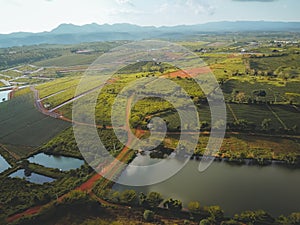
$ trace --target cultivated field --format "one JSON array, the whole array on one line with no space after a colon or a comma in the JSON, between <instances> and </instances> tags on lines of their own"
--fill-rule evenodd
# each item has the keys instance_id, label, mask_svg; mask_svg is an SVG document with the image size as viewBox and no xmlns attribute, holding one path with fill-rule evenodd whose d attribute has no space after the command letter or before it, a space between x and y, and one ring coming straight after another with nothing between
<instances>
[{"instance_id":1,"label":"cultivated field","mask_svg":"<svg viewBox=\"0 0 300 225\"><path fill-rule=\"evenodd\" d=\"M37 110L34 106L34 102L32 94L26 94L13 99L0 105L0 142L5 145L10 146L23 146L37 147L54 137L54 136L71 125L69 123L52 118L46 116L37 111ZM14 151L18 154L24 155L22 152ZM14 147L12 150L18 148Z\"/></svg>"}]
</instances>

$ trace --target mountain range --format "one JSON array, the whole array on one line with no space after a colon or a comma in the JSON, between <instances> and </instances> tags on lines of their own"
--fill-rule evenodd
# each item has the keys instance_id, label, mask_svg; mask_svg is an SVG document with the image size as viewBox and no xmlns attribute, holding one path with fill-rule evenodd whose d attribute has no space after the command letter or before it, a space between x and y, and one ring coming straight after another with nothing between
<instances>
[{"instance_id":1,"label":"mountain range","mask_svg":"<svg viewBox=\"0 0 300 225\"><path fill-rule=\"evenodd\" d=\"M101 25L94 23L81 26L70 24L61 24L56 28L49 32L32 33L28 32L20 32L8 34L0 34L0 47L6 47L41 44L71 44L87 42L126 40L157 39L178 39L189 36L211 32L291 32L300 32L300 22L278 22L256 21L240 21L232 22L225 21L221 22L211 22L203 24L193 25L182 25L169 27L167 26L158 27L150 26L141 26L123 23L124 24L112 24L114 25L105 24Z\"/></svg>"}]
</instances>

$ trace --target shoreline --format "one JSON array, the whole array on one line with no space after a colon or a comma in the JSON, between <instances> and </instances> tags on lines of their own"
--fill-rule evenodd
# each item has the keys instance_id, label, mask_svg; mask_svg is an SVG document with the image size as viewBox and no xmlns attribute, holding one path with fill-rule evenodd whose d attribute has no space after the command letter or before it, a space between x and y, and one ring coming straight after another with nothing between
<instances>
[{"instance_id":1,"label":"shoreline","mask_svg":"<svg viewBox=\"0 0 300 225\"><path fill-rule=\"evenodd\" d=\"M239 158L231 159L227 157L220 157L218 156L214 157L208 156L204 156L207 158L213 158L214 160L214 162L222 162L234 165L238 165L243 166L243 165L248 166L258 166L262 167L274 165L277 166L284 166L293 169L299 169L300 167L300 163L298 162L294 163L296 164L291 164L283 160L269 159L265 159L263 158L259 160L251 158ZM190 160L193 160L198 161L202 160L203 156L196 156L194 153L191 157L190 155Z\"/></svg>"}]
</instances>

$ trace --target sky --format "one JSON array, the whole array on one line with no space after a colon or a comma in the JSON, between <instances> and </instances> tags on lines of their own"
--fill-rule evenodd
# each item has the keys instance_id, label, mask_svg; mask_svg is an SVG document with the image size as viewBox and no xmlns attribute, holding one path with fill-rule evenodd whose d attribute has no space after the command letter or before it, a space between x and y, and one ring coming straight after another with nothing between
<instances>
[{"instance_id":1,"label":"sky","mask_svg":"<svg viewBox=\"0 0 300 225\"><path fill-rule=\"evenodd\" d=\"M169 26L185 24L199 24L214 21L225 21L248 20L255 21L259 20L272 21L300 21L300 0L0 0L0 33L7 33L23 31L26 32L36 32L49 31L63 23L70 23L78 25L93 23L103 24L126 23L148 26Z\"/></svg>"}]
</instances>

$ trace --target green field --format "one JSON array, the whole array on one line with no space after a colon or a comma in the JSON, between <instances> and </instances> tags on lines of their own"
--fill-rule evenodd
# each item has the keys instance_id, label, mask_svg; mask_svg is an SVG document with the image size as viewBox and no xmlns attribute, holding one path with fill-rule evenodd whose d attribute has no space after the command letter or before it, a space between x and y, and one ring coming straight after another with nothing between
<instances>
[{"instance_id":1,"label":"green field","mask_svg":"<svg viewBox=\"0 0 300 225\"><path fill-rule=\"evenodd\" d=\"M261 71L266 71L264 72L270 71L274 72L279 75L284 76L284 75L288 75L288 72L292 73L287 77L295 76L297 76L296 77L300 75L299 65L300 55L298 54L294 54L290 53L290 54L286 51L284 51L283 54L274 54L268 57L250 58L250 65L251 69L255 69Z\"/></svg>"},{"instance_id":2,"label":"green field","mask_svg":"<svg viewBox=\"0 0 300 225\"><path fill-rule=\"evenodd\" d=\"M22 146L26 146L37 147L54 137L58 133L70 126L70 124L53 118L48 117L42 114L35 109L33 102L32 94L26 94L19 97L13 99L0 105L0 143L7 145Z\"/></svg>"},{"instance_id":3,"label":"green field","mask_svg":"<svg viewBox=\"0 0 300 225\"><path fill-rule=\"evenodd\" d=\"M22 219L14 224L48 224L57 219L59 224L110 224L101 220L112 216L119 221L113 224L130 224L136 220L136 224L144 224L144 209L149 207L159 218L152 224L199 224L200 219L222 217L218 222L210 221L205 224L248 224L249 220L238 220L242 223L229 221L221 222L228 219L219 207L198 205L196 212L188 207L189 211L165 206L172 203L173 199L163 202L164 209L143 204L150 200L137 193L112 191L106 180L101 178L94 178L94 170L86 163L79 169L68 171L62 171L27 162L26 158L39 152L57 156L73 157L92 161L94 166L100 167L106 158L98 154L99 146L89 139L90 135L86 132L81 145L90 150L83 155L79 150L72 128L72 123L46 116L35 108L32 87L28 87L14 92L14 99L0 104L0 153L12 167L0 175L1 192L0 197L0 225L3 218L36 206L45 206L32 218ZM241 164L266 165L272 160L280 160L285 168L280 168L291 173L299 168L300 144L300 93L299 44L287 44L280 47L272 40L290 37L290 33L283 34L249 33L241 34L229 33L223 34L211 33L191 36L189 41L184 40L176 42L191 50L207 64L215 75L222 88L226 102L227 118L227 131L221 147L214 155L225 162ZM95 123L103 126L97 129L100 140L112 156L117 156L127 164L138 153L124 147L124 143L129 142L127 132L122 128L118 129L124 138L121 143L111 126L112 107L117 96L121 94L123 103L129 102L141 93L150 95L155 92L151 85L160 91L161 97L147 97L140 100L132 107L129 122L133 132L141 139L146 139L150 134L148 123L153 117L160 117L167 123L168 132L162 143L155 150L177 151L181 130L192 135L195 124L181 124L179 116L174 106L163 97L172 100L185 111L183 117L188 118L190 110L180 88L172 87L162 82L161 76L174 82L184 89L198 110L201 132L196 149L189 148L188 142L182 147L197 160L206 150L211 128L211 111L202 90L192 78L168 75L177 69L166 63L159 63L154 60L150 62L137 62L118 71L109 82L104 84L105 77L95 72L83 84L83 92L102 87L102 92L97 96L97 103L95 107ZM88 66L101 55L113 48L128 41L112 42L87 43L71 45L46 45L15 47L0 50L0 74L11 76L3 79L29 83L37 89L43 104L50 103L49 110L75 97L78 85ZM21 169L55 178L55 182L38 185L22 179L7 177L13 172ZM65 117L72 119L72 102L56 110ZM83 102L78 113L84 114L91 102L88 94L82 97ZM131 83L140 80L139 87L126 94L119 93ZM257 222L255 213L247 212L253 224L277 224ZM193 57L188 66L198 68L197 58ZM269 219L268 214L259 212L259 220ZM120 115L125 115L127 111L126 107L115 110ZM86 215L95 209L99 211L86 220ZM172 223L164 219L167 214L173 219ZM118 167L117 172L111 171L115 177L122 171ZM128 204L129 200L134 195L135 204ZM143 82L145 76L153 80ZM102 198L96 205L95 198ZM278 162L268 168L274 169ZM295 218L299 220L299 214L294 214ZM91 118L82 117L84 122ZM238 214L233 218L244 217ZM296 223L277 223L287 225ZM102 219L95 219L99 214ZM91 182L90 178L99 180ZM36 74L31 72L40 69ZM81 188L85 191L74 190Z\"/></svg>"},{"instance_id":4,"label":"green field","mask_svg":"<svg viewBox=\"0 0 300 225\"><path fill-rule=\"evenodd\" d=\"M45 60L36 63L34 64L38 66L49 67L53 66L60 67L64 67L73 66L90 64L94 62L100 55L100 54L83 55L79 54L71 54L71 53L62 56Z\"/></svg>"},{"instance_id":5,"label":"green field","mask_svg":"<svg viewBox=\"0 0 300 225\"><path fill-rule=\"evenodd\" d=\"M300 114L299 109L292 107L294 106L286 105L275 105L270 107L272 108L272 109L278 116L289 129L299 129L300 127Z\"/></svg>"},{"instance_id":6,"label":"green field","mask_svg":"<svg viewBox=\"0 0 300 225\"><path fill-rule=\"evenodd\" d=\"M289 103L292 99L294 103L299 104L300 97L299 96L299 89L300 81L296 80L297 81L271 81L262 77L262 81L258 78L253 78L253 77L249 79L239 78L229 79L222 85L222 89L225 97L228 101L233 99L232 95L233 91L237 91L244 94L246 99L250 98L253 102L254 98L258 101L268 101L278 103ZM257 90L263 90L267 93L266 97L257 97L253 95L253 91Z\"/></svg>"},{"instance_id":7,"label":"green field","mask_svg":"<svg viewBox=\"0 0 300 225\"><path fill-rule=\"evenodd\" d=\"M222 87L225 98L227 102L227 123L237 123L241 121L246 121L250 126L256 130L261 130L263 120L271 120L268 129L273 131L288 130L298 131L299 124L297 106L291 106L291 95L297 95L293 99L293 104L297 103L296 99L298 92L299 80L281 81L279 79L271 80L264 77L257 77L245 76L235 76L225 81ZM180 128L180 122L176 113L174 114L173 108L168 102L153 98L141 100L133 107L130 120L133 127L141 125L146 126L148 117L156 116L160 116L167 121L169 129L174 130ZM117 80L113 84L107 85L103 88L98 98L98 103L96 107L96 120L97 124L111 125L110 117L112 105L116 96L126 85L148 73L135 73L133 74L126 74L116 75ZM79 81L79 77L72 77L72 79L65 77L38 86L41 98L51 96L43 101L50 103L52 108L74 97L77 85ZM192 79L171 78L191 96L198 109L201 123L207 122L210 126L210 112L209 105L197 102L204 98L202 90L198 86ZM163 94L168 95L173 92L168 87L160 86L159 78L152 81L157 81L156 86ZM71 111L72 105L70 104L59 109L60 113L67 117L71 118ZM265 97L260 97L253 94L256 90L263 90L267 93ZM272 103L269 107L265 102ZM181 102L183 107L187 103ZM238 60L234 58L234 61Z\"/></svg>"}]
</instances>

